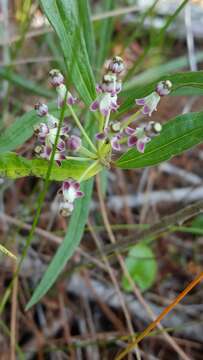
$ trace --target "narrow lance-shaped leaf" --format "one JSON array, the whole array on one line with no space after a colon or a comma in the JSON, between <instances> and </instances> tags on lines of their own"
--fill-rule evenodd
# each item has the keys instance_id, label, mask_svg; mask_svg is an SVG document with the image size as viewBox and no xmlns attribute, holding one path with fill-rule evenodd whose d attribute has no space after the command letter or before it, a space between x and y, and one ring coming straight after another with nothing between
<instances>
[{"instance_id":1,"label":"narrow lance-shaped leaf","mask_svg":"<svg viewBox=\"0 0 203 360\"><path fill-rule=\"evenodd\" d=\"M149 166L153 166L162 162L168 160L174 156L179 154L189 149L203 141L203 111L198 113L190 113L178 116L172 120L169 121L163 125L163 128L159 136L155 137L149 144L147 144L145 152L142 154L133 148L119 158L116 162L116 166L126 169L133 168L140 168Z\"/></svg>"},{"instance_id":2,"label":"narrow lance-shaped leaf","mask_svg":"<svg viewBox=\"0 0 203 360\"><path fill-rule=\"evenodd\" d=\"M63 242L60 246L57 252L49 266L46 271L39 285L34 292L32 297L27 306L29 308L39 301L40 298L46 294L46 293L52 286L63 269L65 265L79 245L81 239L84 232L84 228L88 217L91 198L93 186L93 179L91 179L86 182L82 183L81 190L85 193L85 197L77 201L74 211L69 222L67 232ZM95 132L95 123L92 116L88 115L86 119L86 124L85 128L89 135L92 137ZM88 147L87 143L84 145Z\"/></svg>"},{"instance_id":3,"label":"narrow lance-shaped leaf","mask_svg":"<svg viewBox=\"0 0 203 360\"><path fill-rule=\"evenodd\" d=\"M102 66L105 60L108 56L111 43L111 38L113 30L114 18L109 17L109 18L101 20L99 26L99 47L96 64L98 69ZM115 1L113 0L105 0L101 3L103 3L103 11L107 11L107 12L115 8Z\"/></svg>"},{"instance_id":4,"label":"narrow lance-shaped leaf","mask_svg":"<svg viewBox=\"0 0 203 360\"><path fill-rule=\"evenodd\" d=\"M15 179L22 177L30 176L34 176L38 177L45 178L48 169L49 163L47 160L41 159L37 159L29 160L14 153L5 153L0 156L0 177L7 177ZM75 179L79 179L87 168L90 166L90 162L86 162L74 160L63 160L60 167L55 164L53 165L50 176L50 180L63 181L70 177ZM84 180L89 178L93 176L103 168L99 165L94 168L92 172L88 173Z\"/></svg>"},{"instance_id":5,"label":"narrow lance-shaped leaf","mask_svg":"<svg viewBox=\"0 0 203 360\"><path fill-rule=\"evenodd\" d=\"M88 106L95 97L95 83L89 60L85 42L82 32L82 26L78 17L77 19L77 3L73 0L41 0L40 2L45 13L51 24L55 30L59 38L67 66L68 74L67 74L72 80L79 94Z\"/></svg>"},{"instance_id":6,"label":"narrow lance-shaped leaf","mask_svg":"<svg viewBox=\"0 0 203 360\"><path fill-rule=\"evenodd\" d=\"M89 57L89 59L92 64L94 63L95 53L95 41L93 28L91 18L90 5L89 0L79 0L75 2L77 5L78 11L78 15L84 36L85 41L87 50Z\"/></svg>"},{"instance_id":7,"label":"narrow lance-shaped leaf","mask_svg":"<svg viewBox=\"0 0 203 360\"><path fill-rule=\"evenodd\" d=\"M27 305L26 309L28 309L35 304L44 296L54 283L66 264L77 248L79 244L82 237L88 214L89 210L89 206L91 198L93 181L92 179L82 184L81 189L85 194L84 198L78 201L75 209L73 213L69 224L67 233L62 244L58 249L52 261L48 267L46 272L41 281L34 292L34 293Z\"/></svg>"},{"instance_id":8,"label":"narrow lance-shaped leaf","mask_svg":"<svg viewBox=\"0 0 203 360\"><path fill-rule=\"evenodd\" d=\"M36 94L40 96L45 96L43 97L49 98L53 97L53 92L44 88L33 81L22 76L14 72L9 69L9 70L5 67L1 67L0 70L0 78L5 79L12 83L13 84L23 88L27 90L32 93Z\"/></svg>"}]
</instances>

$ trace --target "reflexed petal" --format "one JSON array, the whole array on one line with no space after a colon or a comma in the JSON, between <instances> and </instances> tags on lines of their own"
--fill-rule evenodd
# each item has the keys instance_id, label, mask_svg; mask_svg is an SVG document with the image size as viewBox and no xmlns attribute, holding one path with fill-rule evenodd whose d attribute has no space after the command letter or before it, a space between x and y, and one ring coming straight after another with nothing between
<instances>
[{"instance_id":1,"label":"reflexed petal","mask_svg":"<svg viewBox=\"0 0 203 360\"><path fill-rule=\"evenodd\" d=\"M151 110L149 106L145 104L143 108L142 113L147 115L148 113L151 117L151 114L153 110Z\"/></svg>"},{"instance_id":2,"label":"reflexed petal","mask_svg":"<svg viewBox=\"0 0 203 360\"><path fill-rule=\"evenodd\" d=\"M99 109L99 102L100 101L96 100L90 105L90 110L93 111L95 111Z\"/></svg>"},{"instance_id":3,"label":"reflexed petal","mask_svg":"<svg viewBox=\"0 0 203 360\"><path fill-rule=\"evenodd\" d=\"M76 194L78 198L80 198L84 196L84 192L81 191L77 191Z\"/></svg>"},{"instance_id":4,"label":"reflexed petal","mask_svg":"<svg viewBox=\"0 0 203 360\"><path fill-rule=\"evenodd\" d=\"M101 84L97 84L96 87L96 91L98 94L102 93L102 88Z\"/></svg>"},{"instance_id":5,"label":"reflexed petal","mask_svg":"<svg viewBox=\"0 0 203 360\"><path fill-rule=\"evenodd\" d=\"M69 189L71 185L71 181L69 180L65 181L64 181L62 185L63 192L64 191Z\"/></svg>"},{"instance_id":6,"label":"reflexed petal","mask_svg":"<svg viewBox=\"0 0 203 360\"><path fill-rule=\"evenodd\" d=\"M65 142L63 140L59 140L58 145L57 143L57 148L59 151L63 151L65 148Z\"/></svg>"},{"instance_id":7,"label":"reflexed petal","mask_svg":"<svg viewBox=\"0 0 203 360\"><path fill-rule=\"evenodd\" d=\"M76 151L79 150L79 149L81 146L82 141L81 141L80 137L73 135L72 135L68 138L67 143L68 148L72 151Z\"/></svg>"},{"instance_id":8,"label":"reflexed petal","mask_svg":"<svg viewBox=\"0 0 203 360\"><path fill-rule=\"evenodd\" d=\"M66 125L67 126L63 126L61 129L61 135L67 135L70 131L70 126Z\"/></svg>"},{"instance_id":9,"label":"reflexed petal","mask_svg":"<svg viewBox=\"0 0 203 360\"><path fill-rule=\"evenodd\" d=\"M145 104L145 98L139 98L141 99L137 99L135 100L137 105L141 105L141 106Z\"/></svg>"},{"instance_id":10,"label":"reflexed petal","mask_svg":"<svg viewBox=\"0 0 203 360\"><path fill-rule=\"evenodd\" d=\"M76 191L77 190L80 189L80 183L76 181L74 182L73 180L72 185Z\"/></svg>"},{"instance_id":11,"label":"reflexed petal","mask_svg":"<svg viewBox=\"0 0 203 360\"><path fill-rule=\"evenodd\" d=\"M138 151L141 153L144 153L145 147L145 142L143 142L140 138L137 142L136 146Z\"/></svg>"},{"instance_id":12,"label":"reflexed petal","mask_svg":"<svg viewBox=\"0 0 203 360\"><path fill-rule=\"evenodd\" d=\"M74 97L73 96L69 91L67 94L67 104L72 105L76 103L77 99Z\"/></svg>"},{"instance_id":13,"label":"reflexed petal","mask_svg":"<svg viewBox=\"0 0 203 360\"><path fill-rule=\"evenodd\" d=\"M119 151L121 150L121 146L119 142L119 138L116 136L112 138L111 141L111 145L114 150Z\"/></svg>"},{"instance_id":14,"label":"reflexed petal","mask_svg":"<svg viewBox=\"0 0 203 360\"><path fill-rule=\"evenodd\" d=\"M99 133L98 132L95 136L95 138L99 141L104 140L106 138L106 134L103 132Z\"/></svg>"},{"instance_id":15,"label":"reflexed petal","mask_svg":"<svg viewBox=\"0 0 203 360\"><path fill-rule=\"evenodd\" d=\"M133 135L135 133L135 129L131 128L132 127L128 127L125 129L125 133L128 135Z\"/></svg>"},{"instance_id":16,"label":"reflexed petal","mask_svg":"<svg viewBox=\"0 0 203 360\"><path fill-rule=\"evenodd\" d=\"M58 126L59 120L52 115L48 114L47 120L47 124L49 128L53 128Z\"/></svg>"},{"instance_id":17,"label":"reflexed petal","mask_svg":"<svg viewBox=\"0 0 203 360\"><path fill-rule=\"evenodd\" d=\"M132 135L128 138L128 146L131 147L135 146L138 140L136 136Z\"/></svg>"}]
</instances>

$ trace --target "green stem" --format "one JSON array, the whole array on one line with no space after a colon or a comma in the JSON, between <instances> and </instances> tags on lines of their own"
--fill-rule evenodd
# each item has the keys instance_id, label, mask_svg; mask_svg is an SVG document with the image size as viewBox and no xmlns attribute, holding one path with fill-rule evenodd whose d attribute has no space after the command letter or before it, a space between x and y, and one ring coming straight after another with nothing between
<instances>
[{"instance_id":1,"label":"green stem","mask_svg":"<svg viewBox=\"0 0 203 360\"><path fill-rule=\"evenodd\" d=\"M72 108L68 103L67 105L68 107L76 124L85 138L88 143L94 151L95 152L97 153L97 150L95 146L89 137L82 125L81 125L80 121Z\"/></svg>"},{"instance_id":2,"label":"green stem","mask_svg":"<svg viewBox=\"0 0 203 360\"><path fill-rule=\"evenodd\" d=\"M100 161L98 160L94 162L84 171L84 172L81 176L78 181L81 182L85 179L85 177L95 168L93 167L97 167Z\"/></svg>"},{"instance_id":3,"label":"green stem","mask_svg":"<svg viewBox=\"0 0 203 360\"><path fill-rule=\"evenodd\" d=\"M77 157L71 156L66 156L66 159L68 160L72 160L76 161L74 160L79 161L90 161L91 159L87 157L79 157L75 156Z\"/></svg>"},{"instance_id":4,"label":"green stem","mask_svg":"<svg viewBox=\"0 0 203 360\"><path fill-rule=\"evenodd\" d=\"M105 130L108 126L110 118L110 115L111 111L108 111L108 113L105 120L105 124L104 128Z\"/></svg>"},{"instance_id":5,"label":"green stem","mask_svg":"<svg viewBox=\"0 0 203 360\"><path fill-rule=\"evenodd\" d=\"M88 156L86 157L93 159L94 161L97 157L96 154L90 151L86 148L83 146L81 146L79 150L79 152L81 155Z\"/></svg>"},{"instance_id":6,"label":"green stem","mask_svg":"<svg viewBox=\"0 0 203 360\"><path fill-rule=\"evenodd\" d=\"M135 113L133 114L122 123L121 130L123 130L129 126L133 121L137 120L137 118L140 114L141 113L141 109L139 110Z\"/></svg>"}]
</instances>

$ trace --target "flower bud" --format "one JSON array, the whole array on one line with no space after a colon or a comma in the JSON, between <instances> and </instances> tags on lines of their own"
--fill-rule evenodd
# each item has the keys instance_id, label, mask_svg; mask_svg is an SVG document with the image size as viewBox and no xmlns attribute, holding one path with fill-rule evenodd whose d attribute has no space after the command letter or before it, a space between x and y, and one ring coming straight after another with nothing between
<instances>
[{"instance_id":1,"label":"flower bud","mask_svg":"<svg viewBox=\"0 0 203 360\"><path fill-rule=\"evenodd\" d=\"M117 74L120 74L124 69L124 63L122 58L118 56L113 57L111 60L110 60L107 62L106 67L107 70Z\"/></svg>"},{"instance_id":2,"label":"flower bud","mask_svg":"<svg viewBox=\"0 0 203 360\"><path fill-rule=\"evenodd\" d=\"M156 88L156 92L157 92L159 96L165 96L169 94L171 90L172 86L172 84L170 80L164 80L166 81L161 81L157 84Z\"/></svg>"},{"instance_id":3,"label":"flower bud","mask_svg":"<svg viewBox=\"0 0 203 360\"><path fill-rule=\"evenodd\" d=\"M110 128L112 131L113 132L119 132L121 129L121 123L118 121L110 123Z\"/></svg>"},{"instance_id":4,"label":"flower bud","mask_svg":"<svg viewBox=\"0 0 203 360\"><path fill-rule=\"evenodd\" d=\"M73 135L72 135L68 138L67 142L67 146L69 150L74 151L78 151L80 149L82 141L81 141L80 137Z\"/></svg>"},{"instance_id":5,"label":"flower bud","mask_svg":"<svg viewBox=\"0 0 203 360\"><path fill-rule=\"evenodd\" d=\"M37 115L40 117L46 116L48 113L48 106L45 104L38 102L40 103L35 104L34 108L35 108Z\"/></svg>"},{"instance_id":6,"label":"flower bud","mask_svg":"<svg viewBox=\"0 0 203 360\"><path fill-rule=\"evenodd\" d=\"M51 79L51 84L55 87L56 87L64 83L64 77L58 69L52 69L49 73L49 75Z\"/></svg>"}]
</instances>

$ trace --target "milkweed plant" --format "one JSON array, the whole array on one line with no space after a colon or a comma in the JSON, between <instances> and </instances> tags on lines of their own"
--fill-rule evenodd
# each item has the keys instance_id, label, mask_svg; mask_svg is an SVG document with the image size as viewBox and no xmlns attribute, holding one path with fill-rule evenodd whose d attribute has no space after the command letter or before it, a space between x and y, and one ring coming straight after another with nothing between
<instances>
[{"instance_id":1,"label":"milkweed plant","mask_svg":"<svg viewBox=\"0 0 203 360\"><path fill-rule=\"evenodd\" d=\"M82 124L76 114L74 108L80 100L73 96L64 83L64 76L58 69L54 69L49 72L51 85L55 88L57 96L57 104L58 108L66 106L70 109L76 126L72 126L70 122L64 122L59 131L59 137L56 146L54 157L56 164L60 167L63 161L69 159L83 161L89 161L90 165L84 172L79 179L69 178L64 181L59 192L61 199L59 209L60 214L64 216L68 216L73 212L75 201L85 195L80 189L80 184L91 170L100 164L101 168L106 167L110 169L114 158L120 153L124 153L130 148L136 148L138 152L143 153L152 138L159 135L162 129L162 125L158 122L149 120L154 110L155 112L162 97L166 96L170 93L172 86L171 81L167 80L158 82L153 92L145 97L139 99L135 99L135 104L140 107L134 114L121 121L110 118L119 109L119 94L122 88L122 75L125 69L123 58L116 56L106 62L105 67L105 72L100 83L96 87L97 96L89 108L89 111L98 113L97 122L98 131L95 136L94 140L90 139ZM40 102L35 105L36 114L41 118L41 122L35 128L35 132L38 144L35 148L35 152L37 156L49 161L52 153L58 130L59 120L49 112L48 106ZM149 119L137 127L136 120L139 114L147 115ZM88 149L83 142L84 138L90 147Z\"/></svg>"},{"instance_id":2,"label":"milkweed plant","mask_svg":"<svg viewBox=\"0 0 203 360\"><path fill-rule=\"evenodd\" d=\"M63 242L59 247L41 281L35 290L27 308L35 304L51 287L80 242L88 216L89 204L91 200L92 186L94 176L106 169L110 170L115 168L126 169L138 169L156 165L197 145L203 141L203 112L193 112L179 115L167 121L152 121L151 116L157 109L162 98L172 95L189 95L202 94L203 71L191 72L187 71L156 77L155 81L137 85L128 81L128 69L122 57L116 55L106 61L102 69L101 81L96 85L92 68L95 60L94 47L94 33L87 5L88 1L59 1L41 0L40 3L44 13L57 34L65 61L64 66L65 70L55 69L50 69L49 74L50 85L56 98L55 104L40 101L35 105L33 110L25 114L0 134L0 174L2 178L8 177L16 179L25 176L35 176L45 179L45 190L47 190L49 180L59 181L56 197L60 216L68 217L68 229ZM35 144L33 148L33 158L29 159L12 151L20 146L35 133ZM46 191L44 191L40 199L31 231L19 265L18 271L31 241L39 217ZM11 256L7 249L0 247L0 251ZM68 84L66 76L74 86L75 91ZM47 95L46 90L40 88L40 93ZM101 65L105 58L102 53L102 58ZM143 251L137 248L136 253ZM88 114L84 121L84 113Z\"/></svg>"}]
</instances>

